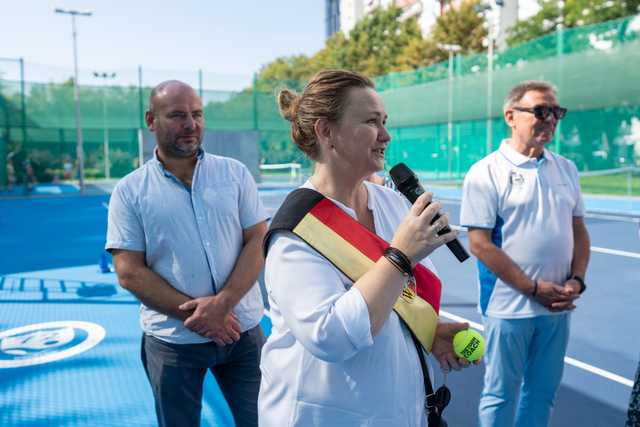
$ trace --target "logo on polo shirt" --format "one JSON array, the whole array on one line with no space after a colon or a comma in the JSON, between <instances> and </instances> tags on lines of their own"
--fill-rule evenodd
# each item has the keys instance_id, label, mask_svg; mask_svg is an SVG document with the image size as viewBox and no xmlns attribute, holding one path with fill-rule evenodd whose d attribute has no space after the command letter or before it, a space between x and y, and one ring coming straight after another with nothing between
<instances>
[{"instance_id":1,"label":"logo on polo shirt","mask_svg":"<svg viewBox=\"0 0 640 427\"><path fill-rule=\"evenodd\" d=\"M106 333L103 327L94 323L78 321L58 321L52 322L33 324L20 327L0 332L0 369L30 366L52 362L71 357L91 349L104 339Z\"/></svg>"},{"instance_id":2,"label":"logo on polo shirt","mask_svg":"<svg viewBox=\"0 0 640 427\"><path fill-rule=\"evenodd\" d=\"M518 172L516 171L511 171L510 176L510 182L513 186L520 187L524 184L524 176Z\"/></svg>"}]
</instances>

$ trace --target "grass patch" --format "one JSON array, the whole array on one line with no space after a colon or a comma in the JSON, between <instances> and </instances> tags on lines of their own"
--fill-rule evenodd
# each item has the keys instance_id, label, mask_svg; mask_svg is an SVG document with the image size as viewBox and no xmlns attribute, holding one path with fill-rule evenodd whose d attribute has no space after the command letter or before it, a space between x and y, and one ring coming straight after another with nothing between
<instances>
[{"instance_id":1,"label":"grass patch","mask_svg":"<svg viewBox=\"0 0 640 427\"><path fill-rule=\"evenodd\" d=\"M598 194L640 196L640 173L635 171L632 175L631 184L631 193L629 193L628 173L624 173L596 176L584 176L580 177L581 188L583 193Z\"/></svg>"}]
</instances>

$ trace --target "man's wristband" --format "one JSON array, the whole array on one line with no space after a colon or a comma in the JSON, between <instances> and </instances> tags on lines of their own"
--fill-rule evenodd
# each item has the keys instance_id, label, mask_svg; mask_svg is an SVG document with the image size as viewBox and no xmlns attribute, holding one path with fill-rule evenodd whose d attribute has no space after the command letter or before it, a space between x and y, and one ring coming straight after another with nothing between
<instances>
[{"instance_id":1,"label":"man's wristband","mask_svg":"<svg viewBox=\"0 0 640 427\"><path fill-rule=\"evenodd\" d=\"M577 275L573 275L568 279L577 281L580 285L581 288L580 289L579 294L581 294L585 291L587 286L586 285L583 278Z\"/></svg>"},{"instance_id":2,"label":"man's wristband","mask_svg":"<svg viewBox=\"0 0 640 427\"><path fill-rule=\"evenodd\" d=\"M533 297L535 297L537 293L538 289L538 282L535 278L533 281L534 286L531 295Z\"/></svg>"}]
</instances>

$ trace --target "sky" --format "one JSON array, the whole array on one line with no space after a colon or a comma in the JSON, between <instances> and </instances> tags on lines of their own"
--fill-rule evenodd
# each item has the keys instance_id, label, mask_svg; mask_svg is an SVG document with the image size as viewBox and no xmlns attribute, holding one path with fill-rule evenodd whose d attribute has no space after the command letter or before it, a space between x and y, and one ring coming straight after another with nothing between
<instances>
[{"instance_id":1,"label":"sky","mask_svg":"<svg viewBox=\"0 0 640 427\"><path fill-rule=\"evenodd\" d=\"M136 83L138 78L138 66L142 66L143 84L153 84L169 78L178 78L197 85L199 69L203 70L203 87L209 89L238 89L248 83L261 66L281 56L300 54L312 55L324 46L325 34L324 0L181 0L177 1L155 0L0 0L2 23L0 27L0 71L5 79L17 79L19 75L18 63L4 58L23 58L25 62L25 80L30 81L61 81L69 78L73 71L73 52L71 16L54 14L54 8L72 9L93 12L92 17L77 17L79 76L80 84L104 84L92 75L93 71L116 73L116 83Z\"/></svg>"}]
</instances>

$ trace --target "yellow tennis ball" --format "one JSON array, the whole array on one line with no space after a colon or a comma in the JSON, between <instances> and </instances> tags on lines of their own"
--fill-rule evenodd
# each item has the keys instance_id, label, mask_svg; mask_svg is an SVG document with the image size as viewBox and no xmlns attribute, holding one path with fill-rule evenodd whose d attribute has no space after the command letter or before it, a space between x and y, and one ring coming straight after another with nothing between
<instances>
[{"instance_id":1,"label":"yellow tennis ball","mask_svg":"<svg viewBox=\"0 0 640 427\"><path fill-rule=\"evenodd\" d=\"M455 354L459 357L465 359L470 362L473 362L479 359L484 355L485 349L485 341L482 335L474 329L466 329L455 334L453 338L453 345Z\"/></svg>"}]
</instances>

